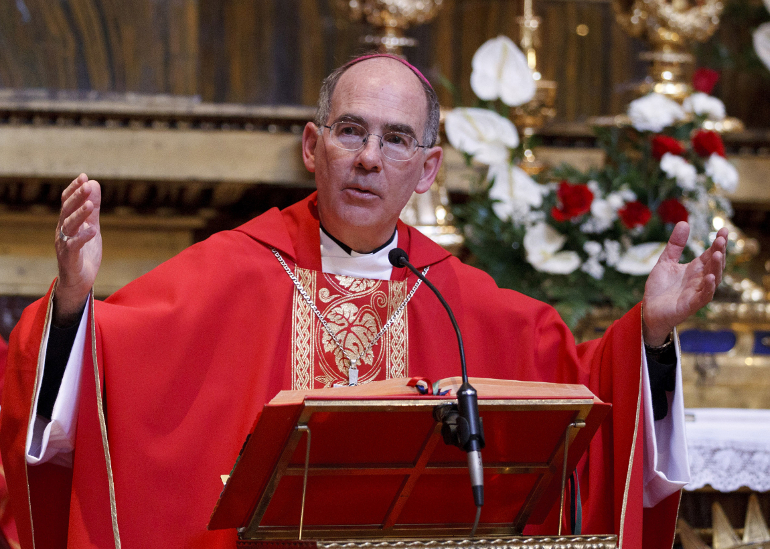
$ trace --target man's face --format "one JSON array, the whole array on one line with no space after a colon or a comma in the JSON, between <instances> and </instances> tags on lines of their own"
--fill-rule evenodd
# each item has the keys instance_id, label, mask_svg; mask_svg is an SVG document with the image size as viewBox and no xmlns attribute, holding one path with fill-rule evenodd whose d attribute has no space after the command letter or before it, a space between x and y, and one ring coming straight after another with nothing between
<instances>
[{"instance_id":1,"label":"man's face","mask_svg":"<svg viewBox=\"0 0 770 549\"><path fill-rule=\"evenodd\" d=\"M355 152L339 148L330 141L328 129L324 128L320 136L314 123L308 123L303 134L303 159L308 170L315 173L318 196L319 216L324 227L333 235L356 251L365 252L384 244L392 234L401 211L413 192L426 192L435 178L442 158L442 148L418 149L414 157L406 161L394 161L382 156L379 137L371 136L364 147ZM370 133L379 135L394 130L413 135L422 144L427 112L425 93L416 75L399 61L385 58L375 58L355 64L341 76L333 93L328 126L340 121L352 121L361 124Z\"/></svg>"}]
</instances>

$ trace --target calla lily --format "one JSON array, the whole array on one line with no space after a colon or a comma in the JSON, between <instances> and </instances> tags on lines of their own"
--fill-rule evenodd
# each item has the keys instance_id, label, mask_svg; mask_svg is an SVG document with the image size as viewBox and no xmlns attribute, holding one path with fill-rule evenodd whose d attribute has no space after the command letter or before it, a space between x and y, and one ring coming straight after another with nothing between
<instances>
[{"instance_id":1,"label":"calla lily","mask_svg":"<svg viewBox=\"0 0 770 549\"><path fill-rule=\"evenodd\" d=\"M516 148L519 144L518 132L511 121L488 109L466 108L457 108L447 114L445 120L445 129L450 144L457 149L473 156L476 161L489 165L507 162L510 156L510 149Z\"/></svg>"},{"instance_id":2,"label":"calla lily","mask_svg":"<svg viewBox=\"0 0 770 549\"><path fill-rule=\"evenodd\" d=\"M753 33L753 42L755 50L758 56L768 69L770 70L770 21L759 26ZM770 11L770 0L766 0L766 5L768 5L768 11Z\"/></svg>"},{"instance_id":3,"label":"calla lily","mask_svg":"<svg viewBox=\"0 0 770 549\"><path fill-rule=\"evenodd\" d=\"M498 218L505 220L518 217L522 212L527 212L532 208L539 208L542 204L544 188L539 185L522 169L507 163L490 165L487 178L494 181L489 193L490 198L499 201L493 204L493 209Z\"/></svg>"},{"instance_id":4,"label":"calla lily","mask_svg":"<svg viewBox=\"0 0 770 549\"><path fill-rule=\"evenodd\" d=\"M661 242L649 242L631 247L623 254L615 266L615 269L620 272L632 275L648 275L657 262L664 249L666 244Z\"/></svg>"},{"instance_id":5,"label":"calla lily","mask_svg":"<svg viewBox=\"0 0 770 549\"><path fill-rule=\"evenodd\" d=\"M529 102L535 95L535 82L525 56L508 37L500 36L484 43L475 53L472 62L472 71L470 81L474 93L481 99L490 101L499 98L508 106L516 106Z\"/></svg>"},{"instance_id":6,"label":"calla lily","mask_svg":"<svg viewBox=\"0 0 770 549\"><path fill-rule=\"evenodd\" d=\"M579 255L573 251L560 251L566 242L567 237L561 234L548 224L541 222L528 228L523 239L523 244L527 254L527 259L536 270L556 274L570 274L580 266L581 261Z\"/></svg>"}]
</instances>

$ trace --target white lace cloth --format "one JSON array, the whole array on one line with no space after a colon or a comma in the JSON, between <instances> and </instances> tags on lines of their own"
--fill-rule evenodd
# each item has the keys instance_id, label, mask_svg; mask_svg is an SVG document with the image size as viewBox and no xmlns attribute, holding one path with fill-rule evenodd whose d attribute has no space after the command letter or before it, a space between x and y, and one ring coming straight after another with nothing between
<instances>
[{"instance_id":1,"label":"white lace cloth","mask_svg":"<svg viewBox=\"0 0 770 549\"><path fill-rule=\"evenodd\" d=\"M770 491L770 410L726 409L690 409L686 411L688 418L686 425L691 476L691 482L684 489L694 490L709 485L720 492L729 492L745 487L758 492Z\"/></svg>"}]
</instances>

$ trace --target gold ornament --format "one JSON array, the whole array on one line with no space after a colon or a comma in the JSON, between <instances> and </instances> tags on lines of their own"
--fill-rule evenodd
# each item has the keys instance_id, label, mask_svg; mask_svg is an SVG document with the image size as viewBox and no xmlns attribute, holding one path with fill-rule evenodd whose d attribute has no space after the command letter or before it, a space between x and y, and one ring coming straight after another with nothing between
<instances>
[{"instance_id":1,"label":"gold ornament","mask_svg":"<svg viewBox=\"0 0 770 549\"><path fill-rule=\"evenodd\" d=\"M716 501L712 506L712 539L713 549L770 549L770 533L762 515L757 496L752 494L749 499L743 535L740 539L733 529L720 504ZM683 519L679 519L677 527L683 549L710 549L697 532Z\"/></svg>"},{"instance_id":2,"label":"gold ornament","mask_svg":"<svg viewBox=\"0 0 770 549\"><path fill-rule=\"evenodd\" d=\"M527 59L527 63L534 77L536 87L535 96L528 102L522 105L511 108L511 117L514 123L521 132L524 145L524 157L520 164L521 168L530 175L535 175L544 171L547 166L541 161L535 158L531 145L532 138L538 129L554 118L556 114L555 104L557 87L556 81L543 80L537 64L536 48L540 46L539 33L541 18L534 15L533 0L524 0L524 15L516 20L520 26L520 46Z\"/></svg>"},{"instance_id":3,"label":"gold ornament","mask_svg":"<svg viewBox=\"0 0 770 549\"><path fill-rule=\"evenodd\" d=\"M421 194L414 193L400 215L402 221L414 227L451 253L457 255L461 250L465 239L454 224L454 218L451 212L451 204L445 183L446 171L445 166L441 166L438 176L428 192Z\"/></svg>"},{"instance_id":4,"label":"gold ornament","mask_svg":"<svg viewBox=\"0 0 770 549\"><path fill-rule=\"evenodd\" d=\"M375 27L379 32L374 35L368 35L362 38L362 42L370 45L386 53L401 55L403 47L412 47L417 45L417 40L404 36L404 31L412 25L427 23L433 19L441 7L443 0L335 0L332 4L339 14L345 15L353 22L365 22Z\"/></svg>"},{"instance_id":5,"label":"gold ornament","mask_svg":"<svg viewBox=\"0 0 770 549\"><path fill-rule=\"evenodd\" d=\"M649 73L650 79L639 88L642 95L651 92L660 93L680 101L692 93L690 79L695 60L689 49L692 41L702 42L710 38L718 27L724 6L722 0L612 0L617 22L629 35L643 39L651 45L652 51L641 54L640 59L653 62Z\"/></svg>"}]
</instances>

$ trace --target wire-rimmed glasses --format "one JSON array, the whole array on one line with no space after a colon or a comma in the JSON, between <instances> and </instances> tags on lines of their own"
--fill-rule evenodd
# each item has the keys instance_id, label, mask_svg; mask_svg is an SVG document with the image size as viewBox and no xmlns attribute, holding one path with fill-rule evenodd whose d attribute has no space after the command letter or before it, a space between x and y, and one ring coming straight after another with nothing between
<instances>
[{"instance_id":1,"label":"wire-rimmed glasses","mask_svg":"<svg viewBox=\"0 0 770 549\"><path fill-rule=\"evenodd\" d=\"M394 161L406 161L413 158L418 148L427 148L427 146L419 144L415 137L399 132L392 131L379 135L368 132L363 126L354 122L340 121L330 126L326 125L322 126L329 129L330 138L333 144L342 149L349 151L357 151L366 145L370 136L378 137L380 141L380 149L384 157Z\"/></svg>"}]
</instances>

